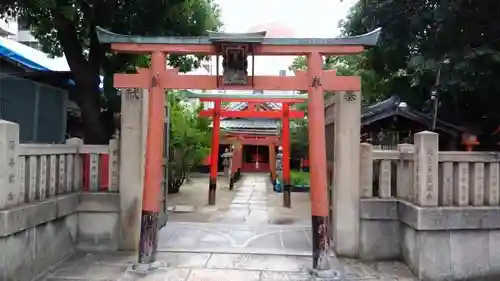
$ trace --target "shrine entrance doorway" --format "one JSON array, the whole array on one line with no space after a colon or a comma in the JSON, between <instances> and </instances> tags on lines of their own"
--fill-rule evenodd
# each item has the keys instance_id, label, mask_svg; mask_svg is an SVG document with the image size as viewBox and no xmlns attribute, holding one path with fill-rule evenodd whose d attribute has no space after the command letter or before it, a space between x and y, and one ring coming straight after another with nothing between
<instances>
[{"instance_id":1,"label":"shrine entrance doorway","mask_svg":"<svg viewBox=\"0 0 500 281\"><path fill-rule=\"evenodd\" d=\"M114 34L97 27L97 34L101 43L111 44L111 50L122 52L151 54L151 69L138 69L136 74L115 74L114 85L118 88L138 88L147 89L148 99L143 186L138 265L150 265L155 261L158 235L159 199L161 195L163 134L165 110L165 89L191 89L212 90L217 89L306 91L307 95L284 96L261 95L261 102L280 98L284 104L299 96L308 100L310 184L312 232L312 272L316 273L331 270L330 264L329 209L327 194L327 182L324 103L324 91L337 91L335 134L335 143L333 207L333 232L334 249L337 255L356 257L359 251L359 240L360 236L359 217L360 186L359 182L360 112L360 93L361 83L359 77L337 76L335 71L323 71L323 56L354 55L362 53L366 46L375 46L381 30L359 36L344 38L265 38L266 32L243 34L231 34L211 32L207 37L146 37ZM182 54L215 55L218 60L222 56L223 76L215 75L178 75L178 69L165 69L167 54ZM307 71L296 71L295 76L253 76L253 59L254 55L305 55L307 59ZM224 97L220 95L210 95L214 98L213 125L212 169L217 171L221 102ZM209 186L209 197L215 194L216 182L211 179ZM252 58L252 73L248 71L248 58ZM254 100L254 96L241 97L245 100ZM289 112L285 111L285 117L289 117ZM128 191L120 188L120 192Z\"/></svg>"},{"instance_id":2,"label":"shrine entrance doorway","mask_svg":"<svg viewBox=\"0 0 500 281\"><path fill-rule=\"evenodd\" d=\"M270 172L270 162L269 164L270 159L269 150L267 146L255 145L243 145L242 151L243 157L243 161L241 171L242 173L248 172L252 173L253 172Z\"/></svg>"}]
</instances>

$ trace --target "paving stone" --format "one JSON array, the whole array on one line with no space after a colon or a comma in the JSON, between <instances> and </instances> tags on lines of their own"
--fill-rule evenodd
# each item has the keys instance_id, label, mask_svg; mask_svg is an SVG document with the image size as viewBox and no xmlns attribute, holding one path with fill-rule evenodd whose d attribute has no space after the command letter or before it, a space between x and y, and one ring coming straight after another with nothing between
<instances>
[{"instance_id":1,"label":"paving stone","mask_svg":"<svg viewBox=\"0 0 500 281\"><path fill-rule=\"evenodd\" d=\"M187 205L176 205L173 211L177 213L185 213L194 212L196 210L195 206Z\"/></svg>"},{"instance_id":2,"label":"paving stone","mask_svg":"<svg viewBox=\"0 0 500 281\"><path fill-rule=\"evenodd\" d=\"M157 252L157 260L161 265L161 266L173 268L200 268L204 266L208 261L211 255L210 253L184 253L162 252Z\"/></svg>"},{"instance_id":3,"label":"paving stone","mask_svg":"<svg viewBox=\"0 0 500 281\"><path fill-rule=\"evenodd\" d=\"M250 239L254 236L254 232L252 231L234 230L232 230L230 234L230 237L234 240L237 245L243 245L246 241Z\"/></svg>"},{"instance_id":4,"label":"paving stone","mask_svg":"<svg viewBox=\"0 0 500 281\"><path fill-rule=\"evenodd\" d=\"M187 280L188 281L260 281L260 272L256 271L249 271L227 270L200 269L192 270Z\"/></svg>"},{"instance_id":5,"label":"paving stone","mask_svg":"<svg viewBox=\"0 0 500 281\"><path fill-rule=\"evenodd\" d=\"M236 254L213 254L210 258L207 264L207 268L222 269L254 270L282 271L293 272L299 272L305 270L312 265L312 258L308 257L279 256L271 255L258 255Z\"/></svg>"},{"instance_id":6,"label":"paving stone","mask_svg":"<svg viewBox=\"0 0 500 281\"><path fill-rule=\"evenodd\" d=\"M283 246L285 249L290 248L307 251L311 250L312 246L309 241L305 234L303 230L299 230L295 231L292 231L282 232L281 235L283 243Z\"/></svg>"},{"instance_id":7,"label":"paving stone","mask_svg":"<svg viewBox=\"0 0 500 281\"><path fill-rule=\"evenodd\" d=\"M56 270L50 274L51 278L57 277L58 278L64 278L71 279L80 278L94 280L114 280L120 278L125 272L129 266L121 266L100 264L93 262L89 262L79 261L81 262L70 264L64 264Z\"/></svg>"},{"instance_id":8,"label":"paving stone","mask_svg":"<svg viewBox=\"0 0 500 281\"><path fill-rule=\"evenodd\" d=\"M168 268L161 268L151 272L146 275L140 274L130 271L126 272L118 281L183 281L187 278L190 273L190 269Z\"/></svg>"},{"instance_id":9,"label":"paving stone","mask_svg":"<svg viewBox=\"0 0 500 281\"><path fill-rule=\"evenodd\" d=\"M261 274L261 281L276 281L280 280L285 281L301 281L310 280L310 275L307 273L297 273L283 272L263 271Z\"/></svg>"},{"instance_id":10,"label":"paving stone","mask_svg":"<svg viewBox=\"0 0 500 281\"><path fill-rule=\"evenodd\" d=\"M283 250L281 237L280 233L271 233L273 234L269 234L261 236L257 236L255 240L252 241L251 246L252 247L258 249L276 249Z\"/></svg>"}]
</instances>

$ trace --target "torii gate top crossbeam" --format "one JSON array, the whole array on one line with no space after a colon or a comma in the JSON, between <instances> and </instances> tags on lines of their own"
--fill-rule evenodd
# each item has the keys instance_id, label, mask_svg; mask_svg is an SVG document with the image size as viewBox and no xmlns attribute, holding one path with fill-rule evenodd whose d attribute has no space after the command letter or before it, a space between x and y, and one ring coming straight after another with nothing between
<instances>
[{"instance_id":1,"label":"torii gate top crossbeam","mask_svg":"<svg viewBox=\"0 0 500 281\"><path fill-rule=\"evenodd\" d=\"M295 94L259 94L261 95L253 94L219 94L197 93L189 92L184 95L184 97L189 98L196 98L205 101L231 101L236 102L240 101L259 102L266 102L289 103L302 103L307 101L307 95Z\"/></svg>"},{"instance_id":2,"label":"torii gate top crossbeam","mask_svg":"<svg viewBox=\"0 0 500 281\"><path fill-rule=\"evenodd\" d=\"M216 47L213 42L227 40L233 42L243 41L242 42L258 41L254 51L254 55L303 55L313 51L326 55L348 55L362 53L365 47L370 47L375 46L379 38L381 32L380 28L368 33L362 35L336 38L264 38L259 34L258 39L255 33L245 34L246 33L236 34L218 33L215 41L213 37L208 36L202 37L162 37L125 35L113 33L99 27L97 27L97 35L100 42L103 43L112 44L112 49L116 51L134 53L150 53L156 51L179 54L197 54L212 55L217 53Z\"/></svg>"}]
</instances>

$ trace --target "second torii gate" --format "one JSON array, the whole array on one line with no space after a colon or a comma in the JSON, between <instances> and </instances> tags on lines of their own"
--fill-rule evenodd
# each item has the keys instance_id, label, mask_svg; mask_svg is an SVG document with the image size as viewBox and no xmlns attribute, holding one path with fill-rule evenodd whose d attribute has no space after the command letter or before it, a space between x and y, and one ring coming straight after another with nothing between
<instances>
[{"instance_id":1,"label":"second torii gate","mask_svg":"<svg viewBox=\"0 0 500 281\"><path fill-rule=\"evenodd\" d=\"M146 154L144 175L139 258L139 265L150 265L155 261L158 235L159 198L161 194L164 116L165 107L165 89L197 89L208 90L221 89L244 90L284 90L307 91L308 103L310 180L310 189L312 224L312 251L313 257L312 272L317 273L331 270L330 258L329 219L329 209L327 189L327 182L324 103L324 91L348 92L341 95L343 105L339 106L339 111L352 112L346 116L358 121L348 128L340 126L345 137L335 142L336 150L343 150L334 161L337 168L341 166L344 173L336 172L334 190L335 208L344 212L334 211L334 228L333 233L337 255L356 256L359 251L359 117L361 81L360 77L346 76L337 76L335 71L323 71L323 56L355 55L363 52L366 46L376 45L380 34L380 29L364 35L342 38L265 38L266 32L242 34L210 32L207 37L147 37L115 34L96 27L99 42L111 44L112 50L121 52L151 54L151 67L147 69L139 69L136 74L115 74L114 86L118 88L140 88L149 90ZM297 71L294 76L256 76L248 74L248 58L257 55L268 55L307 56L307 71ZM166 54L184 54L215 55L223 57L223 76L215 75L178 75L178 69L166 69ZM356 163L350 158L358 158Z\"/></svg>"},{"instance_id":2,"label":"second torii gate","mask_svg":"<svg viewBox=\"0 0 500 281\"><path fill-rule=\"evenodd\" d=\"M189 94L188 98L198 98L204 102L214 102L214 108L200 111L200 117L212 117L213 122L212 135L212 142L210 172L209 200L209 205L215 205L215 199L218 167L220 122L220 118L226 117L235 118L257 118L282 119L283 132L281 138L281 145L283 149L283 206L290 208L291 206L290 171L291 148L290 150L290 118L305 118L305 113L300 111L290 110L290 105L296 103L302 103L306 101L306 96L297 94L291 95L275 95L265 98L251 94L245 94L233 95L229 94L217 95L212 94L208 95L204 94ZM221 109L220 106L221 102L237 102L245 101L249 102L250 106L249 110L241 111L233 111ZM255 105L264 102L282 103L282 109L278 111L259 111L255 110ZM275 166L270 168L275 170ZM276 176L274 171L273 176Z\"/></svg>"}]
</instances>

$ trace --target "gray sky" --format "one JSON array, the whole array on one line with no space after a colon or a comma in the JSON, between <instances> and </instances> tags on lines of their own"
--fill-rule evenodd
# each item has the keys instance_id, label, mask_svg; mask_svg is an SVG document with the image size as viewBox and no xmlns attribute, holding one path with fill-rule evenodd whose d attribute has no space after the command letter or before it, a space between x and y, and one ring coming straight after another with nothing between
<instances>
[{"instance_id":1,"label":"gray sky","mask_svg":"<svg viewBox=\"0 0 500 281\"><path fill-rule=\"evenodd\" d=\"M346 17L348 10L359 0L255 0L216 0L221 9L225 32L247 32L251 29L254 31L268 31L268 36L274 37L270 29L279 25L283 30L283 27L293 33L284 37L334 37L339 35L338 22ZM293 75L288 69L293 60L293 57L256 57L255 75L278 75L280 70L287 70L287 75Z\"/></svg>"},{"instance_id":2,"label":"gray sky","mask_svg":"<svg viewBox=\"0 0 500 281\"><path fill-rule=\"evenodd\" d=\"M245 32L252 27L260 24L274 22L286 25L296 31L296 37L330 37L339 35L338 22L345 17L349 8L355 4L358 0L316 0L215 0L220 5L222 12L222 17L225 27L225 32Z\"/></svg>"}]
</instances>

